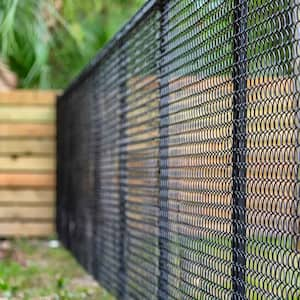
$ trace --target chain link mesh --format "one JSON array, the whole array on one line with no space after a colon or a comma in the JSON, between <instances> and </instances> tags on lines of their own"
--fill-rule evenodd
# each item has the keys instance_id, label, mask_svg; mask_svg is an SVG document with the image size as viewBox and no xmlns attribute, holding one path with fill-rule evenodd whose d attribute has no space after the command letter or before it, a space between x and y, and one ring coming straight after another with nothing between
<instances>
[{"instance_id":1,"label":"chain link mesh","mask_svg":"<svg viewBox=\"0 0 300 300\"><path fill-rule=\"evenodd\" d=\"M110 291L120 299L300 299L300 287L299 112L300 84L300 0L170 0L148 2L69 87L58 100L58 162L57 225L59 237L85 267Z\"/></svg>"}]
</instances>

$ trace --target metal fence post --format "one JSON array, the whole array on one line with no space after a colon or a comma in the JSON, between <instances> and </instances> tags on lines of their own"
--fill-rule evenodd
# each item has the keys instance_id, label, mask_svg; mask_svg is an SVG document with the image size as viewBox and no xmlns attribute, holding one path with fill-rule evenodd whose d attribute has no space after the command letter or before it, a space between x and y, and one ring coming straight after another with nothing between
<instances>
[{"instance_id":1,"label":"metal fence post","mask_svg":"<svg viewBox=\"0 0 300 300\"><path fill-rule=\"evenodd\" d=\"M126 299L127 278L126 271L126 258L125 256L126 246L126 187L123 182L126 181L127 175L127 154L125 149L126 145L126 108L127 104L126 99L126 54L123 46L123 42L121 39L119 46L121 52L119 57L120 61L119 69L120 68L119 74L120 86L120 106L119 129L119 184L120 218L120 263L119 278L120 282L119 287L119 299Z\"/></svg>"},{"instance_id":2,"label":"metal fence post","mask_svg":"<svg viewBox=\"0 0 300 300\"><path fill-rule=\"evenodd\" d=\"M159 215L159 267L158 290L158 299L164 300L168 299L168 258L168 202L168 180L167 176L162 176L161 171L166 164L167 159L163 153L167 153L166 149L168 146L165 142L164 136L168 125L162 125L162 106L168 105L166 100L168 87L168 78L166 74L164 74L166 61L164 56L166 51L165 46L165 39L164 34L166 33L168 25L168 7L169 1L161 0L158 3L161 15L160 16L160 57L158 61L159 66L160 106L160 125L159 132L160 130L159 138L160 136L159 151Z\"/></svg>"},{"instance_id":3,"label":"metal fence post","mask_svg":"<svg viewBox=\"0 0 300 300\"><path fill-rule=\"evenodd\" d=\"M94 89L93 102L91 116L91 121L92 125L91 128L93 140L92 149L94 161L93 162L93 176L94 180L93 191L93 239L93 254L94 262L92 267L94 277L99 280L99 265L100 267L99 258L102 253L97 253L98 248L97 243L98 231L98 227L99 215L101 215L100 198L101 180L101 176L98 163L99 163L101 151L101 125L102 121L100 115L101 117L101 110L99 98L101 97L101 84L100 80L94 79ZM100 92L97 86L99 85L100 87ZM96 94L99 92L100 96Z\"/></svg>"},{"instance_id":4,"label":"metal fence post","mask_svg":"<svg viewBox=\"0 0 300 300\"><path fill-rule=\"evenodd\" d=\"M292 15L294 30L294 35L292 38L294 41L292 46L293 52L293 76L295 77L294 82L295 96L295 116L296 120L295 123L299 126L300 118L299 107L300 101L299 93L295 93L300 91L300 78L299 74L300 68L300 59L299 55L300 51L300 22L299 24L300 16L299 8L300 6L300 0L292 0ZM299 186L300 168L299 164L300 160L300 147L296 139L296 158L295 156L296 162L296 175L295 182L296 188L295 197L294 202L295 200L295 206L293 214L295 215L296 219L300 218L299 211L300 213ZM300 251L300 236L299 238L300 233L299 222L295 225L295 230L294 234L297 236L294 243L295 250ZM297 131L300 129L299 128L294 129ZM298 135L296 131L296 137Z\"/></svg>"},{"instance_id":5,"label":"metal fence post","mask_svg":"<svg viewBox=\"0 0 300 300\"><path fill-rule=\"evenodd\" d=\"M233 25L234 29L233 52L233 87L234 91L233 98L233 217L233 268L232 272L233 290L233 299L245 299L246 290L245 292L246 244L246 151L247 147L246 134L246 119L247 115L246 102L247 76L247 0L234 0Z\"/></svg>"}]
</instances>

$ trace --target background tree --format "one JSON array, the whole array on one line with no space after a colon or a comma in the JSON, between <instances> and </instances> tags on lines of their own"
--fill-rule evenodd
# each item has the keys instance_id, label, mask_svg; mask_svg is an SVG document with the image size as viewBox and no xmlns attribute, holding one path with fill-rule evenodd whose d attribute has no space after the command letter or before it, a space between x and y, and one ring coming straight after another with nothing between
<instances>
[{"instance_id":1,"label":"background tree","mask_svg":"<svg viewBox=\"0 0 300 300\"><path fill-rule=\"evenodd\" d=\"M144 0L115 0L111 1L105 0L0 0L0 51L1 61L6 63L19 79L19 86L26 88L64 88L68 83L114 34L135 12L143 4Z\"/></svg>"}]
</instances>

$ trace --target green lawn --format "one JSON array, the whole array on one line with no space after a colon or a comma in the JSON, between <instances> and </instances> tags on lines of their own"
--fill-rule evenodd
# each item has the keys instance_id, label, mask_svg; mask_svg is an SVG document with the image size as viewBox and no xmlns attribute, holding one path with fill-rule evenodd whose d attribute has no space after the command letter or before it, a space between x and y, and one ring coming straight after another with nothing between
<instances>
[{"instance_id":1,"label":"green lawn","mask_svg":"<svg viewBox=\"0 0 300 300\"><path fill-rule=\"evenodd\" d=\"M112 300L113 298L103 289L89 276L85 272L68 252L61 247L55 248L50 248L47 241L27 240L10 241L10 248L7 255L0 260L0 299L45 300L67 300L71 299L80 300L86 299L93 300Z\"/></svg>"}]
</instances>

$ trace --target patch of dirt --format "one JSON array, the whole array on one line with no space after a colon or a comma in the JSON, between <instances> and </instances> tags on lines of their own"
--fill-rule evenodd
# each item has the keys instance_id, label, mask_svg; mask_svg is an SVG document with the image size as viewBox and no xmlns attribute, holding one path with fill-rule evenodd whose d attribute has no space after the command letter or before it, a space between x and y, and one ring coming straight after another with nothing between
<instances>
[{"instance_id":1,"label":"patch of dirt","mask_svg":"<svg viewBox=\"0 0 300 300\"><path fill-rule=\"evenodd\" d=\"M8 259L20 264L21 265L24 267L28 266L27 265L26 259L24 253L18 249L14 247L13 247L12 243L8 240L3 240L1 241L0 242L0 260L6 260Z\"/></svg>"}]
</instances>

